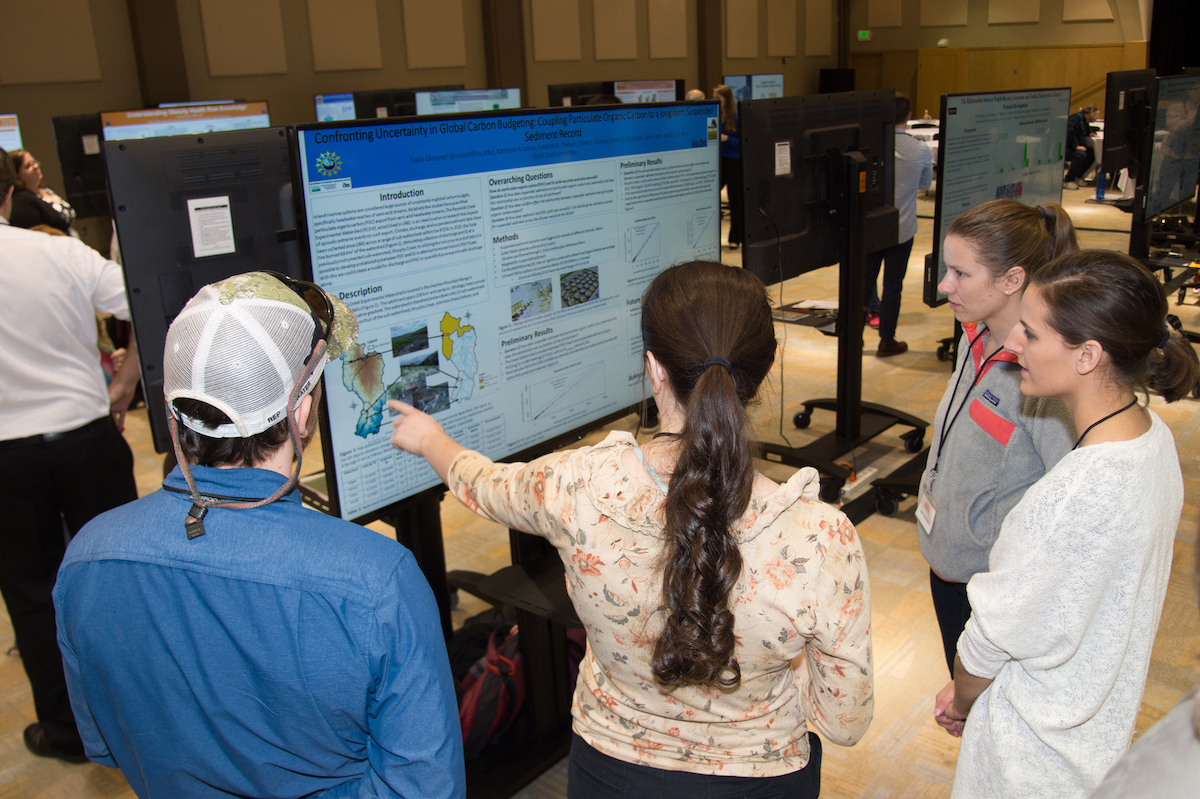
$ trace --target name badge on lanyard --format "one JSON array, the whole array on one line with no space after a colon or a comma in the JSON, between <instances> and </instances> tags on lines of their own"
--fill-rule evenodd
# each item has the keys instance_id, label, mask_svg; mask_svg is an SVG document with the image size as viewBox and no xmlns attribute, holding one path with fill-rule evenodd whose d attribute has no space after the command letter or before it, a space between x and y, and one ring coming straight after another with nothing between
<instances>
[{"instance_id":1,"label":"name badge on lanyard","mask_svg":"<svg viewBox=\"0 0 1200 799\"><path fill-rule=\"evenodd\" d=\"M916 511L917 521L926 534L930 536L937 510L937 502L932 493L933 485L936 475L936 470L927 478L922 480L919 490Z\"/></svg>"}]
</instances>

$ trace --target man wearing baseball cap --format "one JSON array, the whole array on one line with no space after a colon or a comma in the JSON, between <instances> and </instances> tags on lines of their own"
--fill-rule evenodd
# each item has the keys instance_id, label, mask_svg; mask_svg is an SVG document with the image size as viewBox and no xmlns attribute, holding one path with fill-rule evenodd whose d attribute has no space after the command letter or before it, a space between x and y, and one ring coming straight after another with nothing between
<instances>
[{"instance_id":1,"label":"man wearing baseball cap","mask_svg":"<svg viewBox=\"0 0 1200 799\"><path fill-rule=\"evenodd\" d=\"M435 600L411 554L396 542L347 522L303 508L296 488L303 450L315 429L317 382L326 363L340 356L357 337L357 322L343 302L312 284L261 271L238 276L204 287L184 308L168 330L164 362L164 388L178 464L160 491L95 518L76 538L64 558L54 595L63 660L81 736L90 759L121 768L138 796L345 796L462 797L465 793L461 741L455 697Z\"/></svg>"}]
</instances>

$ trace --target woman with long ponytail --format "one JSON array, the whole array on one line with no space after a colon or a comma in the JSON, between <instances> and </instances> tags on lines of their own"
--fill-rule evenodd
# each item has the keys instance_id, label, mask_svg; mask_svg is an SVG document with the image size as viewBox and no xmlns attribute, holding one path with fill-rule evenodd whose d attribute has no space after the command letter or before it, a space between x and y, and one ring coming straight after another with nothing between
<instances>
[{"instance_id":1,"label":"woman with long ponytail","mask_svg":"<svg viewBox=\"0 0 1200 799\"><path fill-rule=\"evenodd\" d=\"M842 513L819 502L816 471L804 468L782 486L754 471L754 437L748 410L773 362L777 345L765 287L752 274L716 263L696 262L669 268L654 280L643 295L641 323L647 381L659 407L662 431L642 447L627 433L613 432L599 445L551 454L528 463L498 464L453 442L434 419L398 402L392 444L427 459L457 497L480 515L550 540L566 566L568 588L589 640L575 692L568 796L705 796L720 785L742 796L817 797L821 743L806 724L836 744L852 745L865 733L873 712L868 581L862 550L854 528Z\"/></svg>"}]
</instances>

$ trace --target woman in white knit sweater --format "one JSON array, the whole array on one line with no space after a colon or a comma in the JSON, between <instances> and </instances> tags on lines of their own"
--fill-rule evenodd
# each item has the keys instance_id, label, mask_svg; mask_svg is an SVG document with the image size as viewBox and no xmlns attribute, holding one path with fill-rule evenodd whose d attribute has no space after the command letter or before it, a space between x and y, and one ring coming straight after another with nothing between
<instances>
[{"instance_id":1,"label":"woman in white knit sweater","mask_svg":"<svg viewBox=\"0 0 1200 799\"><path fill-rule=\"evenodd\" d=\"M955 799L982 797L1087 797L1125 750L1133 732L1169 576L1172 548L1183 502L1182 477L1171 431L1135 394L1151 385L1170 402L1193 390L1200 370L1190 344L1166 325L1167 302L1160 285L1142 265L1119 252L1092 250L1065 255L1035 273L1022 301L1021 321L1005 341L1022 366L1021 391L1029 396L1056 397L1065 404L1080 435L1076 447L1030 489L1005 519L985 572L973 576L967 587L973 614L959 642L953 681L939 694L935 711L938 722L953 734L963 735L953 789Z\"/></svg>"}]
</instances>

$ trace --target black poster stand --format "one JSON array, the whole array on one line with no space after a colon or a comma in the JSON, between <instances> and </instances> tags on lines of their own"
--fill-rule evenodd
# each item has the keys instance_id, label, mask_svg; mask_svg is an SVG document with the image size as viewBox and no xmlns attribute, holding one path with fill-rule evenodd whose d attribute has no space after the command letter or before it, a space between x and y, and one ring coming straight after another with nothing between
<instances>
[{"instance_id":1,"label":"black poster stand","mask_svg":"<svg viewBox=\"0 0 1200 799\"><path fill-rule=\"evenodd\" d=\"M839 457L869 441L897 423L914 428L901 436L907 451L915 453L922 450L926 421L888 406L862 402L863 302L865 287L865 250L862 233L866 226L866 209L860 199L866 179L867 161L861 153L831 150L825 157L829 160L831 214L839 228L839 284L837 397L806 400L793 422L800 428L808 427L814 409L834 410L836 414L835 430L800 449L763 441L761 445L765 459L797 467L812 466L822 474L821 496L825 501L836 502L842 487L852 474L850 469L835 462ZM868 492L841 508L853 522L858 523L873 512L874 494Z\"/></svg>"},{"instance_id":2,"label":"black poster stand","mask_svg":"<svg viewBox=\"0 0 1200 799\"><path fill-rule=\"evenodd\" d=\"M565 570L556 550L544 539L510 529L511 565L489 575L457 570L447 575L449 585L475 595L494 605L511 607L518 626L527 687L526 703L516 723L503 740L479 759L467 762L467 799L507 799L567 755L571 738L571 706L574 686L569 679L566 626L581 626L564 584Z\"/></svg>"},{"instance_id":3,"label":"black poster stand","mask_svg":"<svg viewBox=\"0 0 1200 799\"><path fill-rule=\"evenodd\" d=\"M423 492L393 507L380 520L394 528L396 540L411 551L417 564L428 582L436 600L444 636L448 641L453 633L450 592L447 580L445 553L440 514L440 506L445 493L445 488L438 487Z\"/></svg>"}]
</instances>

